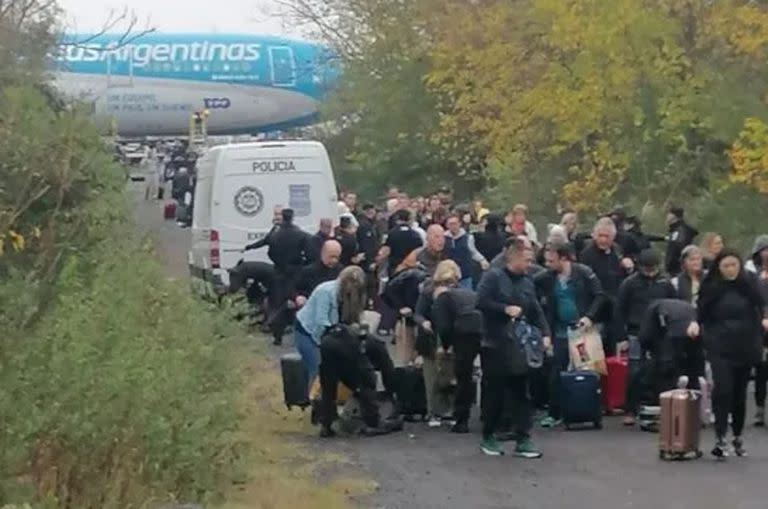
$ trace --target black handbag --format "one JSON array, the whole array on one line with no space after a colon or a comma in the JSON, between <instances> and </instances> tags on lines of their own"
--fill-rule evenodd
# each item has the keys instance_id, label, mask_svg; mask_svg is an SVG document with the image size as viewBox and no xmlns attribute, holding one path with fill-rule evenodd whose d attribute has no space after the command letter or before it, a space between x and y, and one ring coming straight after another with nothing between
<instances>
[{"instance_id":1,"label":"black handbag","mask_svg":"<svg viewBox=\"0 0 768 509\"><path fill-rule=\"evenodd\" d=\"M510 374L515 375L522 375L527 374L529 370L542 368L545 357L545 351L542 333L538 328L530 324L525 319L511 320L507 327L507 335L505 343L505 355L508 369Z\"/></svg>"}]
</instances>

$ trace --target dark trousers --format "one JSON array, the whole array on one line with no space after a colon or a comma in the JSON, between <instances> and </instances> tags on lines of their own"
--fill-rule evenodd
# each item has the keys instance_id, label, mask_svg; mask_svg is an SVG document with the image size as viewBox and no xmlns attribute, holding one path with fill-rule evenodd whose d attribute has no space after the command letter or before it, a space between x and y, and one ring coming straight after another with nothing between
<instances>
[{"instance_id":1,"label":"dark trousers","mask_svg":"<svg viewBox=\"0 0 768 509\"><path fill-rule=\"evenodd\" d=\"M281 339L288 325L292 323L295 317L295 310L289 308L287 302L293 295L295 291L296 276L299 272L299 268L277 270L271 285L269 297L269 310L267 323L273 336L277 339Z\"/></svg>"},{"instance_id":2,"label":"dark trousers","mask_svg":"<svg viewBox=\"0 0 768 509\"><path fill-rule=\"evenodd\" d=\"M472 405L476 396L476 386L473 379L474 363L475 359L480 352L480 338L472 337L468 337L462 338L460 337L455 339L454 350L454 366L457 384L454 405L454 418L458 421L465 423L469 421Z\"/></svg>"},{"instance_id":3,"label":"dark trousers","mask_svg":"<svg viewBox=\"0 0 768 509\"><path fill-rule=\"evenodd\" d=\"M759 407L764 408L765 406L768 384L768 363L764 362L757 365L755 369L755 404Z\"/></svg>"},{"instance_id":4,"label":"dark trousers","mask_svg":"<svg viewBox=\"0 0 768 509\"><path fill-rule=\"evenodd\" d=\"M323 339L320 348L321 357L320 372L321 393L320 414L320 422L325 426L330 426L337 417L336 406L337 383L341 382L354 392L358 399L363 420L367 426L376 427L379 423L379 417L378 406L376 402L376 380L372 365L365 354L359 341L348 341L341 338L329 337Z\"/></svg>"},{"instance_id":5,"label":"dark trousers","mask_svg":"<svg viewBox=\"0 0 768 509\"><path fill-rule=\"evenodd\" d=\"M751 366L738 364L714 355L709 359L712 370L713 382L712 402L715 419L715 432L718 437L724 437L727 433L729 414L732 418L732 429L734 436L741 436L744 428L746 411L747 391Z\"/></svg>"},{"instance_id":6,"label":"dark trousers","mask_svg":"<svg viewBox=\"0 0 768 509\"><path fill-rule=\"evenodd\" d=\"M341 382L354 392L359 402L363 419L366 425L372 427L378 426L380 417L378 409L375 370L381 371L385 391L393 397L396 390L396 381L394 365L384 343L370 337L362 344L358 341L346 341L340 338L330 337L323 339L320 348L321 359L320 370L321 397L320 420L323 425L330 426L336 417L336 393L338 382Z\"/></svg>"},{"instance_id":7,"label":"dark trousers","mask_svg":"<svg viewBox=\"0 0 768 509\"><path fill-rule=\"evenodd\" d=\"M553 356L551 359L551 364L549 376L549 416L555 419L560 419L562 415L562 407L560 397L560 372L567 371L570 362L570 358L567 338L555 338L553 346Z\"/></svg>"},{"instance_id":8,"label":"dark trousers","mask_svg":"<svg viewBox=\"0 0 768 509\"><path fill-rule=\"evenodd\" d=\"M529 438L532 425L532 416L531 405L528 388L528 375L508 375L500 364L497 351L493 349L482 349L481 354L481 360L484 376L482 391L483 437L490 438L499 428L507 404L512 405L513 429L517 440Z\"/></svg>"}]
</instances>

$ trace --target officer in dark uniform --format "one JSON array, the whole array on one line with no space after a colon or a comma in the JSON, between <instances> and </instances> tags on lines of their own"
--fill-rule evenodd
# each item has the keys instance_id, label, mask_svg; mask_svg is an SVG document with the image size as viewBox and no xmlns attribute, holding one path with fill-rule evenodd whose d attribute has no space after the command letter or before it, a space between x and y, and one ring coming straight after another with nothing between
<instances>
[{"instance_id":1,"label":"officer in dark uniform","mask_svg":"<svg viewBox=\"0 0 768 509\"><path fill-rule=\"evenodd\" d=\"M264 239L256 245L255 249L263 246L265 240L268 247L268 255L275 268L275 281L272 286L271 312L268 322L276 345L282 344L282 337L286 328L290 321L289 299L294 293L295 279L306 262L310 236L293 223L294 213L292 209L286 208L281 211L281 224ZM254 248L252 244L245 249Z\"/></svg>"}]
</instances>

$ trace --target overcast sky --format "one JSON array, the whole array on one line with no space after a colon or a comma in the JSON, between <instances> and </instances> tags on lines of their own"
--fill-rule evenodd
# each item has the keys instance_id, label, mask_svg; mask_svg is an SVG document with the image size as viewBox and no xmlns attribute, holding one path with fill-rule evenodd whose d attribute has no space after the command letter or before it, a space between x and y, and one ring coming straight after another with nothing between
<instances>
[{"instance_id":1,"label":"overcast sky","mask_svg":"<svg viewBox=\"0 0 768 509\"><path fill-rule=\"evenodd\" d=\"M134 11L142 22L149 18L151 25L159 31L172 32L199 32L242 33L277 35L302 36L299 32L283 26L278 7L272 0L207 0L201 1L183 0L109 0L103 3L92 0L59 0L60 5L67 11L68 31L86 32L99 30L109 17L111 8L120 13L125 6ZM118 25L115 30L125 29L124 25Z\"/></svg>"}]
</instances>

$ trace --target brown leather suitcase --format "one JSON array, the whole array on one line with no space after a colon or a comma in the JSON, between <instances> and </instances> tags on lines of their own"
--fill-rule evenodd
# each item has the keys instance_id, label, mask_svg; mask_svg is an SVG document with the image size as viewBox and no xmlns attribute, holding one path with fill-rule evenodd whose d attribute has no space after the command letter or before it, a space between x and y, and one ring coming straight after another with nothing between
<instances>
[{"instance_id":1,"label":"brown leather suitcase","mask_svg":"<svg viewBox=\"0 0 768 509\"><path fill-rule=\"evenodd\" d=\"M673 390L660 394L660 401L661 413L659 427L660 436L659 453L661 459L678 460L701 457L702 453L700 449L700 436L701 424L700 417L701 395L698 391L686 390Z\"/></svg>"}]
</instances>

